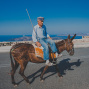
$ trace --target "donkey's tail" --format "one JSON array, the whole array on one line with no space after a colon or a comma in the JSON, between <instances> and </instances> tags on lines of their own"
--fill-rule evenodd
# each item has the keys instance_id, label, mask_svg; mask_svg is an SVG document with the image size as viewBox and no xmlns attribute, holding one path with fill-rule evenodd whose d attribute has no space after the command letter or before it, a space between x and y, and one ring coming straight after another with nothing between
<instances>
[{"instance_id":1,"label":"donkey's tail","mask_svg":"<svg viewBox=\"0 0 89 89\"><path fill-rule=\"evenodd\" d=\"M11 63L12 71L14 68L14 63L12 58L11 49L10 50L10 57Z\"/></svg>"}]
</instances>

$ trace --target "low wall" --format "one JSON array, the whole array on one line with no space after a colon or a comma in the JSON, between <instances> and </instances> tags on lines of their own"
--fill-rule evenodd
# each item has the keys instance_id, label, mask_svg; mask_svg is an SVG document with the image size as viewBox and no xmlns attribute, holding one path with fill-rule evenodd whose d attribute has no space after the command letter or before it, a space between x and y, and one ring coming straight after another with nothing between
<instances>
[{"instance_id":1,"label":"low wall","mask_svg":"<svg viewBox=\"0 0 89 89\"><path fill-rule=\"evenodd\" d=\"M74 39L73 41L74 45L74 48L87 47L89 47L89 39L84 38L82 39ZM12 42L10 45L6 46L0 46L0 52L9 52L11 47L17 43L32 43L32 41L20 41L18 42ZM1 45L3 43L4 45L4 42L0 42ZM60 40L55 40L55 42L59 41ZM5 42L6 45L8 42ZM9 41L9 43L10 43L10 42Z\"/></svg>"}]
</instances>

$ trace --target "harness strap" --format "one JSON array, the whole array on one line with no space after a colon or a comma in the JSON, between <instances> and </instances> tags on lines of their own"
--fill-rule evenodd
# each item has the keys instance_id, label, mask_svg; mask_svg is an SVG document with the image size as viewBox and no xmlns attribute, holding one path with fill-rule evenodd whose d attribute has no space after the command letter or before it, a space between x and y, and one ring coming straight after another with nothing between
<instances>
[{"instance_id":1,"label":"harness strap","mask_svg":"<svg viewBox=\"0 0 89 89\"><path fill-rule=\"evenodd\" d=\"M66 48L66 42L67 41L63 40L65 44L65 50Z\"/></svg>"}]
</instances>

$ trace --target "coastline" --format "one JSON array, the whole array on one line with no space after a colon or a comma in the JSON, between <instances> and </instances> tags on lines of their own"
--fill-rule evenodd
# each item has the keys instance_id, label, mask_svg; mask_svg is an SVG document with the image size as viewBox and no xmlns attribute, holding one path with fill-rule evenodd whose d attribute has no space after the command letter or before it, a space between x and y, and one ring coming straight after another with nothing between
<instances>
[{"instance_id":1,"label":"coastline","mask_svg":"<svg viewBox=\"0 0 89 89\"><path fill-rule=\"evenodd\" d=\"M89 38L83 38L81 39L75 39L73 40L74 46L74 48L89 47ZM0 46L0 53L7 52L9 52L12 46L17 43L30 43L31 45L32 41L19 41L17 42L12 42L14 43L9 46ZM60 40L54 40L56 42ZM7 43L5 42L0 42L1 43Z\"/></svg>"}]
</instances>

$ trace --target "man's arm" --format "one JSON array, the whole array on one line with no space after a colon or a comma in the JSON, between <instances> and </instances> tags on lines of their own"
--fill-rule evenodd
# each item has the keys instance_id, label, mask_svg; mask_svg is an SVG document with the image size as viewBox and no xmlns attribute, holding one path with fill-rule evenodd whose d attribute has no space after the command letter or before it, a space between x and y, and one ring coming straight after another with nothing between
<instances>
[{"instance_id":1,"label":"man's arm","mask_svg":"<svg viewBox=\"0 0 89 89\"><path fill-rule=\"evenodd\" d=\"M35 27L32 34L32 38L33 42L37 42L36 32Z\"/></svg>"},{"instance_id":2,"label":"man's arm","mask_svg":"<svg viewBox=\"0 0 89 89\"><path fill-rule=\"evenodd\" d=\"M39 48L41 45L37 40L36 33L35 27L32 34L32 38L33 42L35 42Z\"/></svg>"},{"instance_id":3,"label":"man's arm","mask_svg":"<svg viewBox=\"0 0 89 89\"><path fill-rule=\"evenodd\" d=\"M53 38L49 37L47 38L51 39Z\"/></svg>"},{"instance_id":4,"label":"man's arm","mask_svg":"<svg viewBox=\"0 0 89 89\"><path fill-rule=\"evenodd\" d=\"M46 27L45 25L45 29L47 36L47 38L52 39L47 32Z\"/></svg>"},{"instance_id":5,"label":"man's arm","mask_svg":"<svg viewBox=\"0 0 89 89\"><path fill-rule=\"evenodd\" d=\"M48 34L47 33L47 38L52 39Z\"/></svg>"},{"instance_id":6,"label":"man's arm","mask_svg":"<svg viewBox=\"0 0 89 89\"><path fill-rule=\"evenodd\" d=\"M39 48L41 45L37 40L36 44Z\"/></svg>"}]
</instances>

